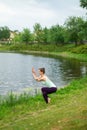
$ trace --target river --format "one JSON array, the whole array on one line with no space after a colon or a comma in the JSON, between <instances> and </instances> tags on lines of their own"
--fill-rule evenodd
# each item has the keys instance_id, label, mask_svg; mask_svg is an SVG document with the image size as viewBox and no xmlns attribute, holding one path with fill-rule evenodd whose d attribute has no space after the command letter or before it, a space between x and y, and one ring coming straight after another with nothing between
<instances>
[{"instance_id":1,"label":"river","mask_svg":"<svg viewBox=\"0 0 87 130\"><path fill-rule=\"evenodd\" d=\"M87 76L87 62L83 62L76 60L61 58L63 57L53 58L40 56L30 55L23 54L11 53L0 53L0 95L5 95L10 92L12 91L13 92L20 93L26 91L31 88L37 88L42 86L42 84L37 82L33 79L32 73L31 70L33 66L37 72L39 67L45 67L47 76L55 83L58 88L59 88L68 84L74 79L79 79L77 78L84 77L86 74Z\"/></svg>"}]
</instances>

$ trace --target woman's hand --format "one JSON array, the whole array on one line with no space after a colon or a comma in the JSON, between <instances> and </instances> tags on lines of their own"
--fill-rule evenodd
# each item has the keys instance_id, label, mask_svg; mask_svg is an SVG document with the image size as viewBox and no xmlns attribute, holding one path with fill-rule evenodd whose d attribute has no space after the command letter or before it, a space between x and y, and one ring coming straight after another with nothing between
<instances>
[{"instance_id":1,"label":"woman's hand","mask_svg":"<svg viewBox=\"0 0 87 130\"><path fill-rule=\"evenodd\" d=\"M34 67L32 67L32 73L36 73Z\"/></svg>"},{"instance_id":2,"label":"woman's hand","mask_svg":"<svg viewBox=\"0 0 87 130\"><path fill-rule=\"evenodd\" d=\"M34 68L32 66L32 72L34 79L38 81L38 77L37 76Z\"/></svg>"}]
</instances>

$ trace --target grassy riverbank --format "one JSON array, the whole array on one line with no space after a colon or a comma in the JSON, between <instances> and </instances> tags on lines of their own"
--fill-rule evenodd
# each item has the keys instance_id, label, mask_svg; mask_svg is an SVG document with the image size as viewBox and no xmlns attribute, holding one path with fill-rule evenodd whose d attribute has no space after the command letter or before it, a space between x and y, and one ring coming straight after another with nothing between
<instances>
[{"instance_id":1,"label":"grassy riverbank","mask_svg":"<svg viewBox=\"0 0 87 130\"><path fill-rule=\"evenodd\" d=\"M44 101L42 95L38 95L34 97L30 97L26 95L22 96L18 99L12 95L10 95L10 98L7 98L6 101L2 102L0 106L0 130L47 130L86 130L87 128L87 77L84 78L79 80L77 80L73 81L70 85L57 91L56 94L54 94L50 95L51 99L51 103L47 105Z\"/></svg>"},{"instance_id":2,"label":"grassy riverbank","mask_svg":"<svg viewBox=\"0 0 87 130\"><path fill-rule=\"evenodd\" d=\"M61 56L67 58L73 58L78 60L87 61L87 45L82 45L75 47L75 45L71 44L63 45L59 45L57 46L52 44L48 45L34 44L30 45L20 44L13 45L15 44L11 45L1 45L0 48L0 52L14 52L28 54L43 55L56 57Z\"/></svg>"}]
</instances>

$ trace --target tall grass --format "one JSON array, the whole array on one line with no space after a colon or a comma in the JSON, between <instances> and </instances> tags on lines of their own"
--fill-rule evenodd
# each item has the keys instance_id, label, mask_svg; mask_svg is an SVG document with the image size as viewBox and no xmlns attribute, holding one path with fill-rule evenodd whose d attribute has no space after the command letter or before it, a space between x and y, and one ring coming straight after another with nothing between
<instances>
[{"instance_id":1,"label":"tall grass","mask_svg":"<svg viewBox=\"0 0 87 130\"><path fill-rule=\"evenodd\" d=\"M38 100L36 99L40 98L41 94L40 91L38 94L37 91L35 95L30 95L29 93L25 92L19 95L20 94L15 94L11 91L10 93L5 96L0 96L0 106L7 106L11 107L16 105L17 104L25 103L29 101L30 100ZM57 94L65 94L72 93L72 91L77 90L83 89L83 88L87 87L87 77L84 77L84 78L76 80L73 80L69 85L64 87L65 88L60 88L57 92Z\"/></svg>"}]
</instances>

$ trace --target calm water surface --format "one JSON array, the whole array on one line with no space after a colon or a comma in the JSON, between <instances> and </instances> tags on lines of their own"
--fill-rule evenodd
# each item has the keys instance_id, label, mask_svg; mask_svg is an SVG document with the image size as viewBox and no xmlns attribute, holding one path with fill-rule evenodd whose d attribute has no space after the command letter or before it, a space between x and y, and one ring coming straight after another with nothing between
<instances>
[{"instance_id":1,"label":"calm water surface","mask_svg":"<svg viewBox=\"0 0 87 130\"><path fill-rule=\"evenodd\" d=\"M33 66L36 70L36 71L41 67L45 67L46 69L46 73L51 80L55 83L58 88L63 86L69 83L74 79L76 79L83 76L87 75L87 62L83 62L75 60L68 59L62 58L51 58L38 56L30 55L21 54L9 53L0 53L0 95L4 95L11 91L16 92L22 92L30 88L34 88L41 87L42 85L42 84L37 82L33 79L31 71L31 70Z\"/></svg>"}]
</instances>

